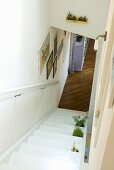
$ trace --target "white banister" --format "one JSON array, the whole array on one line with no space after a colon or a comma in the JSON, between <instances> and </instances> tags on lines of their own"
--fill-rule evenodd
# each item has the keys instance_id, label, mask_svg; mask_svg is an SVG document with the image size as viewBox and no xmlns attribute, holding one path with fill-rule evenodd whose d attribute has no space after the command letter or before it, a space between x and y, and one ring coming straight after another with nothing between
<instances>
[{"instance_id":1,"label":"white banister","mask_svg":"<svg viewBox=\"0 0 114 170\"><path fill-rule=\"evenodd\" d=\"M30 91L36 90L39 89L43 90L44 89L50 86L56 85L60 82L58 81L53 81L55 82L42 83L34 85L25 86L17 88L2 92L1 94L0 92L0 101L6 100L10 98L17 97L18 97Z\"/></svg>"}]
</instances>

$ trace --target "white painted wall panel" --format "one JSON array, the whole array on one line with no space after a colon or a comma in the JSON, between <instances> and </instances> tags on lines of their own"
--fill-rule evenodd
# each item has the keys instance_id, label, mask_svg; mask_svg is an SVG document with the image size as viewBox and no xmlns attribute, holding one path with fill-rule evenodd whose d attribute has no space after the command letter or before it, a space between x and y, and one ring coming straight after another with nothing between
<instances>
[{"instance_id":1,"label":"white painted wall panel","mask_svg":"<svg viewBox=\"0 0 114 170\"><path fill-rule=\"evenodd\" d=\"M0 1L0 19L1 23L0 34L0 79L1 82L0 85L0 92L1 92L8 89L36 83L36 85L39 81L38 72L38 58L37 53L40 47L42 41L50 26L50 0L23 0L3 0L5 1Z\"/></svg>"},{"instance_id":2,"label":"white painted wall panel","mask_svg":"<svg viewBox=\"0 0 114 170\"><path fill-rule=\"evenodd\" d=\"M107 17L109 6L109 4L110 0L85 0L87 1L81 0L51 0L52 4L51 9L51 22L52 26L75 33L86 36L87 37L96 39L95 38L100 34L104 34L105 30ZM76 23L77 24L66 22L66 18L67 14L69 11L73 14L77 16L87 16L88 20L89 18L88 24L84 24Z\"/></svg>"},{"instance_id":3,"label":"white painted wall panel","mask_svg":"<svg viewBox=\"0 0 114 170\"><path fill-rule=\"evenodd\" d=\"M38 57L37 53L45 36L47 32L50 27L50 0L15 0L5 0L0 2L0 19L1 23L0 40L0 94L6 91L10 91L11 89L38 84L39 83L46 83L53 80L54 81L59 80L60 83L59 86L52 86L45 89L41 91L39 90L35 90L27 93L17 98L7 99L9 100L0 101L0 154L6 150L10 146L26 132L39 120L44 116L56 108L58 103L64 86L68 71L69 52L70 48L70 34L67 34L64 44L64 48L58 61L58 70L54 79L52 77L52 71L48 81L46 79L46 68L45 68L41 77L39 76L38 63ZM64 32L59 30L58 37L58 46L63 36ZM51 43L53 44L55 30L52 31Z\"/></svg>"}]
</instances>

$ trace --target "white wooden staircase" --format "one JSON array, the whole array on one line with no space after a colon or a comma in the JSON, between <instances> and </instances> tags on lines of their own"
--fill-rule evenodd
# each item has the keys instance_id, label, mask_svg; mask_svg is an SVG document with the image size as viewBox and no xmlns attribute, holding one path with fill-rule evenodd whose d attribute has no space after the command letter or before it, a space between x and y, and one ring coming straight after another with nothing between
<instances>
[{"instance_id":1,"label":"white wooden staircase","mask_svg":"<svg viewBox=\"0 0 114 170\"><path fill-rule=\"evenodd\" d=\"M51 114L50 115L40 126L39 128L34 131L32 135L28 137L27 141L22 143L21 144L18 150L19 151L14 151L11 155L9 160L7 164L1 164L0 166L0 170L81 170L82 164L84 165L85 142L86 140L86 128L87 127L83 128L84 136L83 138L76 137L72 136L72 135L74 128L74 122L72 116L76 115L80 115L84 116L86 114L83 112L78 112L61 109L57 109L56 111ZM75 143L77 148L78 148L79 152L72 152L73 143Z\"/></svg>"}]
</instances>

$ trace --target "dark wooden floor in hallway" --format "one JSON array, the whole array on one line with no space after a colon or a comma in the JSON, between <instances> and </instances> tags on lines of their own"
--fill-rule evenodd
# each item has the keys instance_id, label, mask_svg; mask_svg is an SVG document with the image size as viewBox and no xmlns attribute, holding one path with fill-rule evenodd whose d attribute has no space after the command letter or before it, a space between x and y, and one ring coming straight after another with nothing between
<instances>
[{"instance_id":1,"label":"dark wooden floor in hallway","mask_svg":"<svg viewBox=\"0 0 114 170\"><path fill-rule=\"evenodd\" d=\"M59 108L69 109L73 110L82 111L88 111L89 107L91 91L92 87L93 78L95 63L95 58L96 54L94 50L94 41L90 39L89 44L86 57L85 60L83 70L82 72L76 72L68 75L68 76L64 90L59 104Z\"/></svg>"}]
</instances>

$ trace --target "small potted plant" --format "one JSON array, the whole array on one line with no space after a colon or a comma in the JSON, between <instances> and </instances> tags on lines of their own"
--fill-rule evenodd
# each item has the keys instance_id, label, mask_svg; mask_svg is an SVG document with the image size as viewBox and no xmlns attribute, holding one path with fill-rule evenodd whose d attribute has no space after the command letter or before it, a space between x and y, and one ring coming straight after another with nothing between
<instances>
[{"instance_id":1,"label":"small potted plant","mask_svg":"<svg viewBox=\"0 0 114 170\"><path fill-rule=\"evenodd\" d=\"M84 16L83 19L84 22L88 22L86 21L88 20L86 16Z\"/></svg>"},{"instance_id":2,"label":"small potted plant","mask_svg":"<svg viewBox=\"0 0 114 170\"><path fill-rule=\"evenodd\" d=\"M76 21L76 16L72 16L71 20L72 19L74 21Z\"/></svg>"},{"instance_id":3,"label":"small potted plant","mask_svg":"<svg viewBox=\"0 0 114 170\"><path fill-rule=\"evenodd\" d=\"M72 20L72 14L70 12L67 14L67 18L65 19L69 20Z\"/></svg>"},{"instance_id":4,"label":"small potted plant","mask_svg":"<svg viewBox=\"0 0 114 170\"><path fill-rule=\"evenodd\" d=\"M82 118L80 117L82 116L75 116L73 117L75 124L75 126L84 127L85 127L86 119L87 121L88 116L86 116Z\"/></svg>"},{"instance_id":5,"label":"small potted plant","mask_svg":"<svg viewBox=\"0 0 114 170\"><path fill-rule=\"evenodd\" d=\"M78 21L87 22L87 20L88 20L86 16L82 17L81 15L78 19Z\"/></svg>"},{"instance_id":6,"label":"small potted plant","mask_svg":"<svg viewBox=\"0 0 114 170\"><path fill-rule=\"evenodd\" d=\"M83 132L80 127L76 127L76 129L74 129L73 134L73 136L79 137L83 137L84 133L83 135Z\"/></svg>"},{"instance_id":7,"label":"small potted plant","mask_svg":"<svg viewBox=\"0 0 114 170\"><path fill-rule=\"evenodd\" d=\"M77 20L76 16L73 15L69 12L67 15L66 19L72 21L76 21Z\"/></svg>"}]
</instances>

